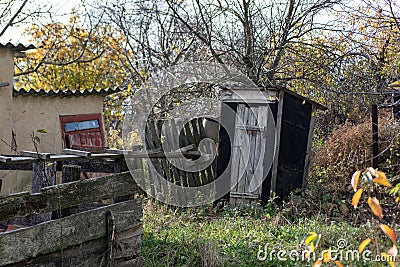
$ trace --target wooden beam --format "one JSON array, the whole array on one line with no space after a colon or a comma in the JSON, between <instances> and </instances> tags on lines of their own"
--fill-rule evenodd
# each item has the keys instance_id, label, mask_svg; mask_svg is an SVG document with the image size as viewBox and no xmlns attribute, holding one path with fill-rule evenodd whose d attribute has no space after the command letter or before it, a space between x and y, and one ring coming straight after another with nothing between
<instances>
[{"instance_id":1,"label":"wooden beam","mask_svg":"<svg viewBox=\"0 0 400 267\"><path fill-rule=\"evenodd\" d=\"M24 261L40 255L46 254L62 250L93 240L103 238L107 235L106 226L106 213L111 212L115 216L116 228L116 233L124 232L128 230L141 229L141 220L142 214L141 199L139 198L133 200L112 205L85 212L71 215L71 216L15 231L7 232L0 235L0 266Z\"/></svg>"},{"instance_id":2,"label":"wooden beam","mask_svg":"<svg viewBox=\"0 0 400 267\"><path fill-rule=\"evenodd\" d=\"M11 157L0 156L0 162L7 163L9 163L11 161Z\"/></svg>"},{"instance_id":3,"label":"wooden beam","mask_svg":"<svg viewBox=\"0 0 400 267\"><path fill-rule=\"evenodd\" d=\"M272 175L271 180L270 195L271 197L273 192L276 193L277 179L278 172L279 156L280 143L281 131L283 112L284 96L285 92L282 89L279 93L279 100L277 114L277 118L275 134L275 143L276 141L275 153L272 168Z\"/></svg>"},{"instance_id":4,"label":"wooden beam","mask_svg":"<svg viewBox=\"0 0 400 267\"><path fill-rule=\"evenodd\" d=\"M50 159L51 154L49 153L41 153L30 151L20 151L20 155L27 157L37 158L42 159Z\"/></svg>"},{"instance_id":5,"label":"wooden beam","mask_svg":"<svg viewBox=\"0 0 400 267\"><path fill-rule=\"evenodd\" d=\"M0 221L16 217L23 217L29 215L58 210L75 206L81 204L86 204L105 199L133 194L141 192L141 190L136 183L129 172L117 174L63 184L42 189L42 192L38 194L33 194L26 192L5 196L0 196Z\"/></svg>"},{"instance_id":6,"label":"wooden beam","mask_svg":"<svg viewBox=\"0 0 400 267\"><path fill-rule=\"evenodd\" d=\"M303 174L302 189L303 190L305 190L307 185L308 179L309 167L310 165L311 153L313 138L314 129L316 120L315 116L314 112L315 113L316 108L313 104L312 106L312 112L310 122L308 137L306 154L305 161L305 166Z\"/></svg>"},{"instance_id":7,"label":"wooden beam","mask_svg":"<svg viewBox=\"0 0 400 267\"><path fill-rule=\"evenodd\" d=\"M70 155L75 155L85 157L90 157L92 153L87 151L78 150L70 149L63 149L62 152L63 154Z\"/></svg>"}]
</instances>

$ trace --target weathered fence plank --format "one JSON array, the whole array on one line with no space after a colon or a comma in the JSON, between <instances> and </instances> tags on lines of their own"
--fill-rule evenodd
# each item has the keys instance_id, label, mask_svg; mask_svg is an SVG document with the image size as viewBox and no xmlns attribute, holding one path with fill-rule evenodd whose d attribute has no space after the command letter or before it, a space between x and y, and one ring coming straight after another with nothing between
<instances>
[{"instance_id":1,"label":"weathered fence plank","mask_svg":"<svg viewBox=\"0 0 400 267\"><path fill-rule=\"evenodd\" d=\"M104 199L108 199L114 197L124 196L140 192L142 192L128 171L127 172L80 181L44 188L40 194L32 194L26 192L5 196L0 196L0 221L16 217L21 217L34 214L38 214L49 211L58 210L75 206L81 204L87 204Z\"/></svg>"},{"instance_id":2,"label":"weathered fence plank","mask_svg":"<svg viewBox=\"0 0 400 267\"><path fill-rule=\"evenodd\" d=\"M40 193L43 188L55 185L56 183L56 162L50 163L44 161L40 161L36 163L33 163L32 182L32 193ZM33 215L28 218L31 224L35 224L51 220L52 215L51 211L47 213Z\"/></svg>"},{"instance_id":3,"label":"weathered fence plank","mask_svg":"<svg viewBox=\"0 0 400 267\"><path fill-rule=\"evenodd\" d=\"M81 167L77 165L64 165L62 171L62 183L68 183L78 181L80 180L81 172ZM74 206L74 207L67 208L55 212L59 215L57 218L69 216L70 215L78 212L78 206Z\"/></svg>"},{"instance_id":4,"label":"weathered fence plank","mask_svg":"<svg viewBox=\"0 0 400 267\"><path fill-rule=\"evenodd\" d=\"M142 215L141 198L111 205L93 210L72 215L68 217L53 221L46 222L35 226L5 233L0 234L0 266L24 261L42 255L66 249L70 247L78 245L91 240L102 239L105 245L104 241L107 234L106 219L106 213L111 212L114 217L116 234L122 233L128 231L124 236L133 237L137 237L140 241L141 229L141 221ZM121 252L123 256L125 252Z\"/></svg>"}]
</instances>

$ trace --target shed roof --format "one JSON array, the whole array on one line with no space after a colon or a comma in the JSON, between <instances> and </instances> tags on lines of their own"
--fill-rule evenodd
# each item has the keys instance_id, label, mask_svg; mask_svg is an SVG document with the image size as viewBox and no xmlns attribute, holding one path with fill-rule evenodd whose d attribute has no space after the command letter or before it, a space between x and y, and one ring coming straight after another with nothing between
<instances>
[{"instance_id":1,"label":"shed roof","mask_svg":"<svg viewBox=\"0 0 400 267\"><path fill-rule=\"evenodd\" d=\"M327 107L326 107L319 103L310 99L295 92L287 88L279 86L277 86L273 88L270 89L281 90L285 91L284 92L292 95L295 96L295 97L305 101L308 102L313 105L317 108L323 110L327 110Z\"/></svg>"},{"instance_id":2,"label":"shed roof","mask_svg":"<svg viewBox=\"0 0 400 267\"><path fill-rule=\"evenodd\" d=\"M20 52L25 51L31 49L35 49L36 47L32 44L13 43L11 43L13 42L0 42L0 48L5 48L10 49L14 51Z\"/></svg>"},{"instance_id":3,"label":"shed roof","mask_svg":"<svg viewBox=\"0 0 400 267\"><path fill-rule=\"evenodd\" d=\"M27 90L23 89L18 89L14 88L13 91L13 96L34 96L39 97L37 96L52 97L74 97L83 96L98 95L102 95L104 96L119 92L125 89L123 88L118 87L114 87L112 88L108 88L96 90L96 89L74 90L50 90L38 89L40 90L31 89Z\"/></svg>"}]
</instances>

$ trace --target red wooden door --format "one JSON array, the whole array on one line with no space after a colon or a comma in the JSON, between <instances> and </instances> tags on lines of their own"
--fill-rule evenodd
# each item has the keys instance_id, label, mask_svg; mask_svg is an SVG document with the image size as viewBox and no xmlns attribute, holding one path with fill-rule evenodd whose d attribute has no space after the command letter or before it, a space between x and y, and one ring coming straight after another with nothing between
<instances>
[{"instance_id":1,"label":"red wooden door","mask_svg":"<svg viewBox=\"0 0 400 267\"><path fill-rule=\"evenodd\" d=\"M104 150L105 146L105 139L104 134L101 114L83 114L85 115L62 116L60 118L62 132L63 144L64 148L67 148L94 151L100 151Z\"/></svg>"}]
</instances>

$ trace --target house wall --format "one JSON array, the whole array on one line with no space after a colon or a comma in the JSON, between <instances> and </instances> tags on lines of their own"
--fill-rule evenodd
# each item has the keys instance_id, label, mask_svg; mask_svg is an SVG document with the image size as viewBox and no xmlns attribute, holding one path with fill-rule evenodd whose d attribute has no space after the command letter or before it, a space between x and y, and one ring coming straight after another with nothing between
<instances>
[{"instance_id":1,"label":"house wall","mask_svg":"<svg viewBox=\"0 0 400 267\"><path fill-rule=\"evenodd\" d=\"M59 117L65 115L75 115L97 113L103 113L103 102L104 96L98 95L92 95L76 97L59 97L37 96L30 95L26 96L18 96L12 97L12 115L13 126L17 148L17 151L24 150L36 151L31 137L32 133L39 137L41 141L38 147L38 152L57 153L61 153L62 149L62 137ZM23 191L29 191L31 181L32 173L28 171L15 171L11 172L1 172L0 177L3 176L3 182L1 194L8 194ZM44 134L36 132L39 129L44 129L49 132Z\"/></svg>"},{"instance_id":2,"label":"house wall","mask_svg":"<svg viewBox=\"0 0 400 267\"><path fill-rule=\"evenodd\" d=\"M0 48L0 83L9 83L9 86L4 87L0 87L0 149L0 153L4 154L9 153L11 149L7 144L11 145L12 127L11 119L12 117L12 90L13 84L14 64L13 60L14 52L8 49Z\"/></svg>"}]
</instances>

